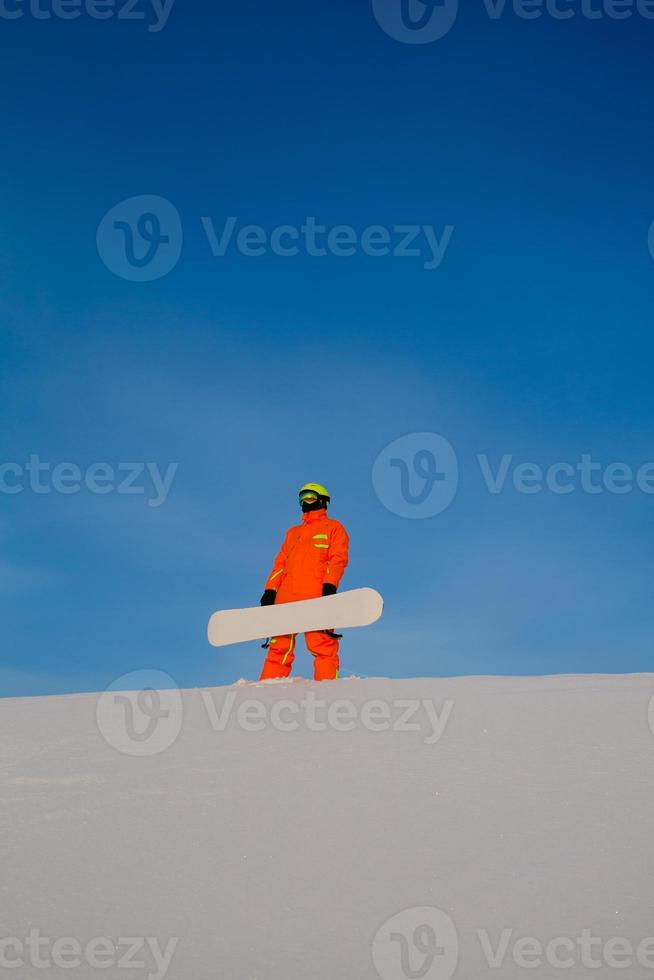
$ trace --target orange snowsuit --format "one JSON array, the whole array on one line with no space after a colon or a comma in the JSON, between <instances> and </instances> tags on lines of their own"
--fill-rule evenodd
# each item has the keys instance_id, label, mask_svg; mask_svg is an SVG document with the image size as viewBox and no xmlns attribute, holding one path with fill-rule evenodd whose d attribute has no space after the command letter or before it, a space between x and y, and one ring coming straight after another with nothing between
<instances>
[{"instance_id":1,"label":"orange snowsuit","mask_svg":"<svg viewBox=\"0 0 654 980\"><path fill-rule=\"evenodd\" d=\"M328 517L326 509L308 511L302 515L302 524L289 529L264 588L276 590L275 604L320 597L324 582L338 586L348 563L349 538L345 529L339 522ZM314 679L319 680L337 679L339 670L338 639L323 630L304 633L307 649L314 657ZM272 637L260 679L287 677L291 672L294 659L295 634Z\"/></svg>"}]
</instances>

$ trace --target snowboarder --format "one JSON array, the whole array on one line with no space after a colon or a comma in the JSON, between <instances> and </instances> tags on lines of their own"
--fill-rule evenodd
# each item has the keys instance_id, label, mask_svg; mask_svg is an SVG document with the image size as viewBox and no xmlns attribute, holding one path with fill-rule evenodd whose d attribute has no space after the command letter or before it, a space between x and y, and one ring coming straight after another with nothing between
<instances>
[{"instance_id":1,"label":"snowboarder","mask_svg":"<svg viewBox=\"0 0 654 980\"><path fill-rule=\"evenodd\" d=\"M324 486L309 482L299 490L299 500L302 511L302 523L289 529L265 585L265 590L259 602L262 606L334 595L348 563L349 538L343 525L327 516L327 507L330 502L330 495ZM337 679L339 670L339 637L331 630L304 633L307 648L314 658L314 678L319 681ZM290 676L294 658L295 634L273 637L270 641L260 680Z\"/></svg>"}]
</instances>

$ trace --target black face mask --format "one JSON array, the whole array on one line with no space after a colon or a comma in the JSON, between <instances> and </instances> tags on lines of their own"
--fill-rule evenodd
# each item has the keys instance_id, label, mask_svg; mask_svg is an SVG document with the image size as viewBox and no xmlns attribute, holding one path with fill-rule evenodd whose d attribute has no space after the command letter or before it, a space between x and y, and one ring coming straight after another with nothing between
<instances>
[{"instance_id":1,"label":"black face mask","mask_svg":"<svg viewBox=\"0 0 654 980\"><path fill-rule=\"evenodd\" d=\"M318 496L314 502L310 503L303 501L301 503L301 508L303 513L307 513L313 511L321 509L325 509L327 506L327 502L324 497Z\"/></svg>"}]
</instances>

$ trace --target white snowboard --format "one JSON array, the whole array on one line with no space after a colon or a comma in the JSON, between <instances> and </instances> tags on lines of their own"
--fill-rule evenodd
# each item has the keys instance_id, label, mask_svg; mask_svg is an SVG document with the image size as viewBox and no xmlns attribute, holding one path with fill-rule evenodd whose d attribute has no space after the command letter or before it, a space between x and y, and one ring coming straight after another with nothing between
<instances>
[{"instance_id":1,"label":"white snowboard","mask_svg":"<svg viewBox=\"0 0 654 980\"><path fill-rule=\"evenodd\" d=\"M308 631L368 626L379 619L383 610L383 599L378 592L368 587L347 591L330 596L269 606L218 611L212 615L208 627L208 639L212 645L219 646L282 635Z\"/></svg>"}]
</instances>

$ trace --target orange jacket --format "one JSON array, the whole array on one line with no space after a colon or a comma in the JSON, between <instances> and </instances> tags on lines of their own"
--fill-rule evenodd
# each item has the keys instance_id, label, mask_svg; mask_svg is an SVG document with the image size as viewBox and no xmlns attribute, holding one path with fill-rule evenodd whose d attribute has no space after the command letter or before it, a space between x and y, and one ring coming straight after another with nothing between
<instances>
[{"instance_id":1,"label":"orange jacket","mask_svg":"<svg viewBox=\"0 0 654 980\"><path fill-rule=\"evenodd\" d=\"M338 586L348 562L349 537L342 524L328 517L326 509L306 512L302 516L302 524L289 529L265 585L265 589L275 589L277 593L276 603L319 597L322 593L322 585L326 582Z\"/></svg>"}]
</instances>

